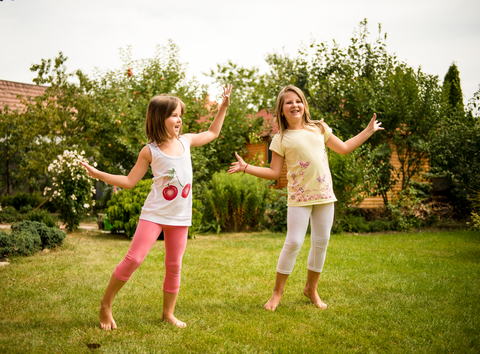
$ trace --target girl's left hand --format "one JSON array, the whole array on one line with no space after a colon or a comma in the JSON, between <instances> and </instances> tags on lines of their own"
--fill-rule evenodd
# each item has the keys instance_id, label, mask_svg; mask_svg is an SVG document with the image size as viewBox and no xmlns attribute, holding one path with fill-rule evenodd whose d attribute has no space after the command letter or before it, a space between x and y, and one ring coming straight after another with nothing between
<instances>
[{"instance_id":1,"label":"girl's left hand","mask_svg":"<svg viewBox=\"0 0 480 354\"><path fill-rule=\"evenodd\" d=\"M383 126L382 128L381 125L382 123L377 121L376 118L377 118L376 113L374 113L372 118L367 127L367 129L371 131L373 135L377 130L384 130Z\"/></svg>"},{"instance_id":2,"label":"girl's left hand","mask_svg":"<svg viewBox=\"0 0 480 354\"><path fill-rule=\"evenodd\" d=\"M238 161L236 162L231 163L231 166L228 171L228 174L231 174L239 172L245 171L246 164L244 160L235 152L235 155Z\"/></svg>"},{"instance_id":3,"label":"girl's left hand","mask_svg":"<svg viewBox=\"0 0 480 354\"><path fill-rule=\"evenodd\" d=\"M223 106L228 107L230 103L230 99L229 98L232 91L233 86L230 84L229 84L225 87L223 87L224 93L222 94L222 98L223 100L221 104Z\"/></svg>"}]
</instances>

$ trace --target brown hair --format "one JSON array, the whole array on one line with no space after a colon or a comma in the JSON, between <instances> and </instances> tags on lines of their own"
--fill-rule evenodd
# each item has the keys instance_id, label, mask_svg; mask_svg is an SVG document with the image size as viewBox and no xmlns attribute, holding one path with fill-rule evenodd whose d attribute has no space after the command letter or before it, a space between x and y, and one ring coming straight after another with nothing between
<instances>
[{"instance_id":1,"label":"brown hair","mask_svg":"<svg viewBox=\"0 0 480 354\"><path fill-rule=\"evenodd\" d=\"M159 145L170 137L166 129L165 120L170 117L179 104L181 108L181 115L185 114L185 105L179 98L171 96L157 95L150 100L147 110L145 129L149 142L154 142ZM181 129L180 127L179 136L181 133Z\"/></svg>"},{"instance_id":2,"label":"brown hair","mask_svg":"<svg viewBox=\"0 0 480 354\"><path fill-rule=\"evenodd\" d=\"M327 125L323 121L323 119L319 121L311 119L309 109L308 103L303 92L298 88L292 85L290 85L283 88L280 92L277 98L275 113L278 129L281 137L283 137L284 130L288 129L288 123L282 111L285 99L285 95L289 92L292 92L298 95L303 104L304 108L304 112L303 119L305 128L317 131L317 127L323 135L326 131Z\"/></svg>"}]
</instances>

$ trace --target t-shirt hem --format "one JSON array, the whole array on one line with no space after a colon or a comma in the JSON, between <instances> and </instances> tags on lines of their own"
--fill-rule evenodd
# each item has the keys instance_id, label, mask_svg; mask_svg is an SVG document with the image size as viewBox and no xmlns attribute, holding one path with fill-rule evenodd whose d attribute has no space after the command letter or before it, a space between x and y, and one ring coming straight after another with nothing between
<instances>
[{"instance_id":1,"label":"t-shirt hem","mask_svg":"<svg viewBox=\"0 0 480 354\"><path fill-rule=\"evenodd\" d=\"M191 220L166 218L164 218L156 216L142 215L139 219L152 222L157 224L173 226L191 226Z\"/></svg>"},{"instance_id":2,"label":"t-shirt hem","mask_svg":"<svg viewBox=\"0 0 480 354\"><path fill-rule=\"evenodd\" d=\"M319 200L303 202L301 203L297 203L293 204L289 202L288 201L287 206L291 207L302 206L307 206L320 204L324 204L333 203L337 201L336 197L332 199L324 200L319 201Z\"/></svg>"}]
</instances>

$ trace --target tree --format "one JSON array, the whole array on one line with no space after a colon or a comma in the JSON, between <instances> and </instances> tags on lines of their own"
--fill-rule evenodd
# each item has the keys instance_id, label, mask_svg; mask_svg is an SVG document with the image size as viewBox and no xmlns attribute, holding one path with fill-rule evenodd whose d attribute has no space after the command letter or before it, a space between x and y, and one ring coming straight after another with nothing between
<instances>
[{"instance_id":1,"label":"tree","mask_svg":"<svg viewBox=\"0 0 480 354\"><path fill-rule=\"evenodd\" d=\"M396 59L395 55L388 53L386 43L386 36L379 25L377 40L370 42L367 20L363 20L355 32L348 47L344 48L333 42L332 46L324 42L318 43L314 40L311 44L301 47L296 59L286 55L272 54L267 57L271 69L264 79L266 87L273 88L277 92L285 85L292 84L302 89L309 103L312 119L323 119L333 130L336 135L343 139L349 139L363 130L375 111L386 131L371 137L366 143L371 146L375 158L373 163L377 166L379 175L372 193L383 197L385 204L388 204L388 196L397 179L402 180L402 189L406 189L410 185L412 177L421 173L425 159L428 155L426 145L429 131L438 121L438 110L440 98L440 89L437 78L414 69ZM395 144L401 165L400 172L393 176L393 167L390 163L392 152L390 143ZM274 102L263 101L272 106Z\"/></svg>"},{"instance_id":2,"label":"tree","mask_svg":"<svg viewBox=\"0 0 480 354\"><path fill-rule=\"evenodd\" d=\"M384 117L394 129L387 134L395 146L400 164L400 169L397 176L401 182L401 191L406 190L413 177L425 172L423 167L428 157L428 151L430 132L440 119L441 92L437 77L425 74L419 69L415 70L402 63L396 67L394 72L390 74L388 84L382 94Z\"/></svg>"},{"instance_id":3,"label":"tree","mask_svg":"<svg viewBox=\"0 0 480 354\"><path fill-rule=\"evenodd\" d=\"M257 68L247 69L230 62L223 66L218 65L216 71L212 70L209 75L214 78L219 87L229 84L233 84L233 92L231 102L225 119L220 138L210 143L208 149L212 149L213 154L209 155L210 162L215 164L221 169L227 170L231 163L235 152L242 154L246 152L245 145L249 142L254 142L258 137L263 125L263 118L254 116L259 112L262 92L259 88L260 76Z\"/></svg>"},{"instance_id":4,"label":"tree","mask_svg":"<svg viewBox=\"0 0 480 354\"><path fill-rule=\"evenodd\" d=\"M472 204L473 196L480 191L480 148L480 121L478 109L478 100L480 96L480 90L478 90L470 101L465 112L459 104L453 110L449 98L444 96L443 110L441 116L442 118L431 131L429 150L433 174L440 176L445 176L451 186L448 192L453 205L458 216L464 217L472 211Z\"/></svg>"},{"instance_id":5,"label":"tree","mask_svg":"<svg viewBox=\"0 0 480 354\"><path fill-rule=\"evenodd\" d=\"M444 94L446 95L447 99L450 104L452 108L456 108L458 106L463 109L463 96L461 88L461 84L458 67L456 65L454 61L449 68L445 76L443 84Z\"/></svg>"},{"instance_id":6,"label":"tree","mask_svg":"<svg viewBox=\"0 0 480 354\"><path fill-rule=\"evenodd\" d=\"M166 46L158 46L154 58L139 60L132 60L129 49L121 51L123 62L122 69L99 72L91 79L81 71L67 72L66 63L68 58L61 53L54 59L42 59L41 63L32 66L31 70L37 73L34 83L48 85L44 94L35 98L32 102L25 102L27 111L14 119L28 121L21 133L27 138L28 145L18 164L18 180L35 181L34 189L42 189L49 183L46 173L47 167L54 158L65 150L70 149L84 150L86 156L93 157L98 163L100 169L112 173L126 173L135 165L139 151L147 142L144 125L148 103L152 96L159 94L171 94L179 97L186 103L187 111L183 118L184 132L197 132L206 126L198 120L207 114L205 92L195 80L186 80L186 66L178 61L179 49L171 40Z\"/></svg>"}]
</instances>

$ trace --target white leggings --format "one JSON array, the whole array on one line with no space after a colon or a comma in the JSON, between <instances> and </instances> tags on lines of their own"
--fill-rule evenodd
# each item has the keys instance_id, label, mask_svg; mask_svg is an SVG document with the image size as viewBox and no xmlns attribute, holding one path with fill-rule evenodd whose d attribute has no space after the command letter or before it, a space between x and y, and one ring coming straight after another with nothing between
<instances>
[{"instance_id":1,"label":"white leggings","mask_svg":"<svg viewBox=\"0 0 480 354\"><path fill-rule=\"evenodd\" d=\"M334 217L334 202L326 204L319 204L308 206L292 207L288 207L287 226L287 234L285 242L278 261L277 272L283 274L291 274L298 254L304 242L306 232L308 227L309 219L311 220L311 247L308 259L307 268L312 271L320 273L322 271L324 263Z\"/></svg>"}]
</instances>

